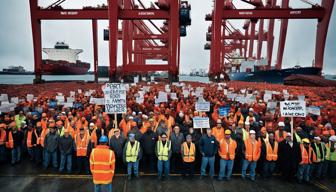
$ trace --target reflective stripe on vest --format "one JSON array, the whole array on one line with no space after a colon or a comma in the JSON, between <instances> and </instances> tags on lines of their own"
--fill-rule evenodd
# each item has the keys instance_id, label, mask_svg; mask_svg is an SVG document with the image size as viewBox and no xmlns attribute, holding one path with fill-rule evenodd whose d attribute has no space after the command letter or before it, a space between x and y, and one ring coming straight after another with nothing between
<instances>
[{"instance_id":1,"label":"reflective stripe on vest","mask_svg":"<svg viewBox=\"0 0 336 192\"><path fill-rule=\"evenodd\" d=\"M266 143L266 159L269 161L276 161L278 157L278 142L274 141L274 147L273 149L271 145L268 140Z\"/></svg>"},{"instance_id":2,"label":"reflective stripe on vest","mask_svg":"<svg viewBox=\"0 0 336 192\"><path fill-rule=\"evenodd\" d=\"M88 138L87 134L84 134L83 138L80 138L80 134L78 134L76 138L76 142L77 156L87 156L87 150L88 142Z\"/></svg>"},{"instance_id":3,"label":"reflective stripe on vest","mask_svg":"<svg viewBox=\"0 0 336 192\"><path fill-rule=\"evenodd\" d=\"M194 162L195 160L195 145L194 143L190 143L190 149L188 146L187 142L184 142L183 145L183 161L188 163L190 162Z\"/></svg>"},{"instance_id":4,"label":"reflective stripe on vest","mask_svg":"<svg viewBox=\"0 0 336 192\"><path fill-rule=\"evenodd\" d=\"M309 145L308 152L307 151L303 144L300 144L300 145L302 160L300 163L301 164L311 164L312 162L311 163L311 158L313 154L312 148Z\"/></svg>"},{"instance_id":5,"label":"reflective stripe on vest","mask_svg":"<svg viewBox=\"0 0 336 192\"><path fill-rule=\"evenodd\" d=\"M6 141L6 147L11 149L14 148L14 141L12 136L12 132L9 132L8 141L7 143Z\"/></svg>"},{"instance_id":6,"label":"reflective stripe on vest","mask_svg":"<svg viewBox=\"0 0 336 192\"><path fill-rule=\"evenodd\" d=\"M27 135L27 139L26 144L27 142L27 147L30 148L32 147L32 131L28 131Z\"/></svg>"},{"instance_id":7,"label":"reflective stripe on vest","mask_svg":"<svg viewBox=\"0 0 336 192\"><path fill-rule=\"evenodd\" d=\"M132 147L131 142L129 142L127 143L126 152L126 162L136 162L137 160L138 155L139 151L139 143L140 142L136 141L135 142Z\"/></svg>"},{"instance_id":8,"label":"reflective stripe on vest","mask_svg":"<svg viewBox=\"0 0 336 192\"><path fill-rule=\"evenodd\" d=\"M112 169L112 165L115 161L112 150L109 150L109 154L103 153L102 152L106 150L104 149L100 149L96 148L92 150L90 161L91 169L91 171L93 175L93 180L94 184L108 184L112 182L112 179L114 174L114 170ZM99 160L96 159L98 158Z\"/></svg>"},{"instance_id":9,"label":"reflective stripe on vest","mask_svg":"<svg viewBox=\"0 0 336 192\"><path fill-rule=\"evenodd\" d=\"M171 150L171 143L170 141L166 141L166 145L165 143L164 147L162 141L158 141L157 143L158 159L161 161L167 161L168 159L169 153L170 148Z\"/></svg>"}]
</instances>

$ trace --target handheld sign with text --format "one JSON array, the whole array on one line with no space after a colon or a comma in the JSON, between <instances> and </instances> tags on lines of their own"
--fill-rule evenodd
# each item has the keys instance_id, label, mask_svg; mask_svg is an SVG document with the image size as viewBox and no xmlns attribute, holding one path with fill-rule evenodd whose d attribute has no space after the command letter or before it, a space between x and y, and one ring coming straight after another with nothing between
<instances>
[{"instance_id":1,"label":"handheld sign with text","mask_svg":"<svg viewBox=\"0 0 336 192\"><path fill-rule=\"evenodd\" d=\"M230 110L230 107L220 107L218 111L220 116L227 116Z\"/></svg>"},{"instance_id":2,"label":"handheld sign with text","mask_svg":"<svg viewBox=\"0 0 336 192\"><path fill-rule=\"evenodd\" d=\"M306 117L306 105L305 101L299 100L295 101L284 101L280 102L280 106L281 116L286 117Z\"/></svg>"},{"instance_id":3,"label":"handheld sign with text","mask_svg":"<svg viewBox=\"0 0 336 192\"><path fill-rule=\"evenodd\" d=\"M209 119L208 117L194 117L193 120L193 128L210 128Z\"/></svg>"},{"instance_id":4,"label":"handheld sign with text","mask_svg":"<svg viewBox=\"0 0 336 192\"><path fill-rule=\"evenodd\" d=\"M122 113L126 113L127 109L126 104L126 88L124 84L120 83L106 83L105 87L104 88L105 108L105 111L109 114L110 114L117 113L115 114Z\"/></svg>"},{"instance_id":5,"label":"handheld sign with text","mask_svg":"<svg viewBox=\"0 0 336 192\"><path fill-rule=\"evenodd\" d=\"M196 102L196 103L195 107L196 111L202 112L206 112L210 111L210 102Z\"/></svg>"}]
</instances>

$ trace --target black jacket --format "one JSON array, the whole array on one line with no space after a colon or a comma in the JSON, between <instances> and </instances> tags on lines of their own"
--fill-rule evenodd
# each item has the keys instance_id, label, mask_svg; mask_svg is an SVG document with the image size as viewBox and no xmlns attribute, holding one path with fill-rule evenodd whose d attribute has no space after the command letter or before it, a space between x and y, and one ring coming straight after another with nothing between
<instances>
[{"instance_id":1,"label":"black jacket","mask_svg":"<svg viewBox=\"0 0 336 192\"><path fill-rule=\"evenodd\" d=\"M200 141L199 146L200 152L203 156L208 157L212 157L216 154L218 149L218 145L219 145L215 137L211 135L209 138L205 133L201 138Z\"/></svg>"},{"instance_id":2,"label":"black jacket","mask_svg":"<svg viewBox=\"0 0 336 192\"><path fill-rule=\"evenodd\" d=\"M151 130L146 131L143 135L143 145L142 143L143 149L143 153L146 155L154 155L155 153L155 148L156 142L158 137L156 133Z\"/></svg>"}]
</instances>

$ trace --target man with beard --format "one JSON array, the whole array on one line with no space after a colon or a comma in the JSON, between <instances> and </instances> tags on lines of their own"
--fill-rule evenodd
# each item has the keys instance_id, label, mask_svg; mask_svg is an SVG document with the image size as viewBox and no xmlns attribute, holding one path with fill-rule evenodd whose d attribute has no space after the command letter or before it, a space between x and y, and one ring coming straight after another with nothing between
<instances>
[{"instance_id":1,"label":"man with beard","mask_svg":"<svg viewBox=\"0 0 336 192\"><path fill-rule=\"evenodd\" d=\"M295 176L297 169L298 164L301 160L300 148L299 147L298 143L293 141L291 138L291 134L287 133L285 140L279 143L278 158L282 175L283 179L292 182L295 180Z\"/></svg>"}]
</instances>

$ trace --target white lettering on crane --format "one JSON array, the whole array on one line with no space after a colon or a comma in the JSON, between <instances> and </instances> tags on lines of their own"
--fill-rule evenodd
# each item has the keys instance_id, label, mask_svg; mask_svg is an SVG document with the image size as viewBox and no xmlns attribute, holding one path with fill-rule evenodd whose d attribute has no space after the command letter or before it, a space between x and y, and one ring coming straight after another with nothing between
<instances>
[{"instance_id":1,"label":"white lettering on crane","mask_svg":"<svg viewBox=\"0 0 336 192\"><path fill-rule=\"evenodd\" d=\"M239 15L253 15L253 12L251 11L243 11L239 12Z\"/></svg>"},{"instance_id":2,"label":"white lettering on crane","mask_svg":"<svg viewBox=\"0 0 336 192\"><path fill-rule=\"evenodd\" d=\"M301 13L301 11L290 11L290 14L293 15L300 15Z\"/></svg>"},{"instance_id":3,"label":"white lettering on crane","mask_svg":"<svg viewBox=\"0 0 336 192\"><path fill-rule=\"evenodd\" d=\"M61 10L60 15L78 15L78 12L76 11L62 11Z\"/></svg>"},{"instance_id":4,"label":"white lettering on crane","mask_svg":"<svg viewBox=\"0 0 336 192\"><path fill-rule=\"evenodd\" d=\"M137 14L142 16L145 15L155 15L155 13L153 12L145 11L147 12L141 11L143 12L140 12Z\"/></svg>"}]
</instances>

